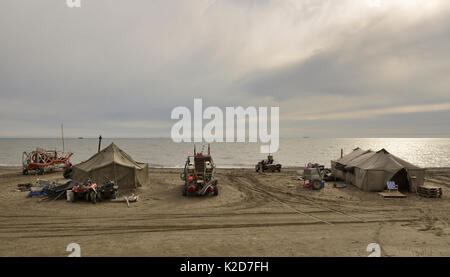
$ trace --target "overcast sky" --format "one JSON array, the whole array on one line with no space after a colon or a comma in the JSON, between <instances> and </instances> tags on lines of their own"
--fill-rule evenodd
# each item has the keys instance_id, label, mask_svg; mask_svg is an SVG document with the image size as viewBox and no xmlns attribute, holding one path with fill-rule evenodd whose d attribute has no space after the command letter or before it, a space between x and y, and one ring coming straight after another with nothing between
<instances>
[{"instance_id":1,"label":"overcast sky","mask_svg":"<svg viewBox=\"0 0 450 277\"><path fill-rule=\"evenodd\" d=\"M169 118L175 106L186 106L193 109L193 97L202 97L204 106L280 106L280 136L343 137L450 137L450 0L439 0L189 0L182 1L160 0L81 0L81 8L68 8L65 0L1 0L0 8L0 137L54 137L59 135L59 126L63 121L66 136L94 137L101 133L104 137L168 137L174 121Z\"/></svg>"}]
</instances>

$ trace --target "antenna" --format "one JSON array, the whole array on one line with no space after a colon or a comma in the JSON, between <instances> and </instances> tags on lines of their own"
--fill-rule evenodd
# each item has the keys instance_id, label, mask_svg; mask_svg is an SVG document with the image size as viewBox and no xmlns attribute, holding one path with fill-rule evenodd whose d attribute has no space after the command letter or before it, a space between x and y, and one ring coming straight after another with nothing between
<instances>
[{"instance_id":1,"label":"antenna","mask_svg":"<svg viewBox=\"0 0 450 277\"><path fill-rule=\"evenodd\" d=\"M208 142L208 154L209 156L211 152L210 151L210 144Z\"/></svg>"}]
</instances>

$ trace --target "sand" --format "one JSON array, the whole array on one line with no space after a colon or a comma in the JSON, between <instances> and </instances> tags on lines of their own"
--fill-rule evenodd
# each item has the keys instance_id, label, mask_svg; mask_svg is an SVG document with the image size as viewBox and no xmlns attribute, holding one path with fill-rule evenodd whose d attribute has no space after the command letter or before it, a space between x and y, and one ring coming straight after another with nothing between
<instances>
[{"instance_id":1,"label":"sand","mask_svg":"<svg viewBox=\"0 0 450 277\"><path fill-rule=\"evenodd\" d=\"M280 173L256 173L250 169L217 169L220 193L218 197L185 197L181 196L182 182L179 177L181 169L150 169L150 185L139 190L140 201L130 204L105 202L94 204L83 202L70 203L63 200L48 202L38 202L38 198L26 198L27 192L16 192L17 184L35 181L37 177L49 180L62 179L62 172L57 172L41 176L22 176L20 168L4 168L0 169L0 256L67 256L66 246L71 243L78 243L81 248L81 256L302 256L368 256L366 249L369 243L378 243L381 248L381 256L450 256L450 228L449 224L450 204L450 169L435 169L427 171L427 183L443 188L443 197L439 199L422 198L413 193L407 193L406 199L383 199L376 193L363 192L352 186L342 189L333 188L332 183L327 183L325 189L318 191L302 188L296 177L297 168L285 169Z\"/></svg>"}]
</instances>

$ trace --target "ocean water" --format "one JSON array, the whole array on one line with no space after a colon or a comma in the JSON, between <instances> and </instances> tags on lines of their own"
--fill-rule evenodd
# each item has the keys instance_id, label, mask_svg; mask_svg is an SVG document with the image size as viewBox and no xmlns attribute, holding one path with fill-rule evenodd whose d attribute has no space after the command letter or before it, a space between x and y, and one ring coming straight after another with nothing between
<instances>
[{"instance_id":1,"label":"ocean water","mask_svg":"<svg viewBox=\"0 0 450 277\"><path fill-rule=\"evenodd\" d=\"M317 162L330 167L330 160L339 157L341 147L346 154L356 147L367 149L377 150L384 148L391 153L419 166L426 167L450 167L450 138L286 138L280 140L280 147L278 152L274 154L274 159L284 166L303 166L309 162ZM114 138L104 138L102 142L102 148L113 142L133 157L136 161L148 162L150 167L183 167L188 152L193 152L193 143L174 143L171 139L163 138ZM211 149L214 160L217 166L222 168L239 167L254 167L257 161L264 159L266 155L259 152L259 143L212 143ZM22 165L22 152L31 151L38 147L50 150L62 150L62 144L61 139L11 139L1 138L0 143L0 165ZM85 160L97 152L98 144L98 139L65 139L65 151L74 153L71 161L75 164ZM197 151L202 150L202 144L197 143ZM206 145L204 151L208 150Z\"/></svg>"}]
</instances>

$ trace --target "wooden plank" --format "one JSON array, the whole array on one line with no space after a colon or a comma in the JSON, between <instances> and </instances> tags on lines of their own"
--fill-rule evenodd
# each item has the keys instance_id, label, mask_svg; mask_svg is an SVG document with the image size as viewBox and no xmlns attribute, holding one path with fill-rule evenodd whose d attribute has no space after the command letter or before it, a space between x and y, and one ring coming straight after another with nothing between
<instances>
[{"instance_id":1,"label":"wooden plank","mask_svg":"<svg viewBox=\"0 0 450 277\"><path fill-rule=\"evenodd\" d=\"M379 195L380 195L384 198L406 198L406 195L403 194L397 191L393 192L380 192Z\"/></svg>"}]
</instances>

